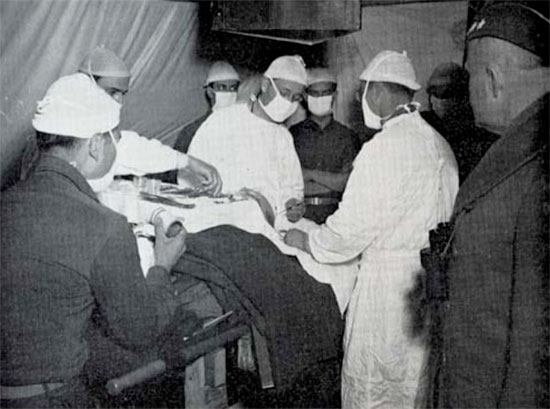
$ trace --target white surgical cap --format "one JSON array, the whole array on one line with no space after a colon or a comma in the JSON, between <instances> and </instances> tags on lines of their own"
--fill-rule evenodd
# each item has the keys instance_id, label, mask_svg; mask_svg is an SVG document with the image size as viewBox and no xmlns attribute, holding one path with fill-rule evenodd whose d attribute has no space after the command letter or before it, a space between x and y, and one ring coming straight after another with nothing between
<instances>
[{"instance_id":1,"label":"white surgical cap","mask_svg":"<svg viewBox=\"0 0 550 409\"><path fill-rule=\"evenodd\" d=\"M119 123L121 106L99 87L92 82L90 78L83 74L79 73L63 77L53 83L48 89L43 99L38 101L36 112L32 121L34 129L46 133L85 139L91 138L94 134L106 132L116 127Z\"/></svg>"},{"instance_id":2,"label":"white surgical cap","mask_svg":"<svg viewBox=\"0 0 550 409\"><path fill-rule=\"evenodd\" d=\"M335 77L328 69L324 68L313 68L308 71L308 86L313 84L327 82L336 84L337 82Z\"/></svg>"},{"instance_id":3,"label":"white surgical cap","mask_svg":"<svg viewBox=\"0 0 550 409\"><path fill-rule=\"evenodd\" d=\"M215 82L233 80L240 81L239 75L233 67L233 66L228 63L224 61L217 61L210 66L207 77L205 81L205 85Z\"/></svg>"},{"instance_id":4,"label":"white surgical cap","mask_svg":"<svg viewBox=\"0 0 550 409\"><path fill-rule=\"evenodd\" d=\"M97 47L84 58L79 67L79 71L91 75L102 77L106 77L129 78L131 75L124 61L111 51L107 49L99 47Z\"/></svg>"},{"instance_id":5,"label":"white surgical cap","mask_svg":"<svg viewBox=\"0 0 550 409\"><path fill-rule=\"evenodd\" d=\"M265 75L274 79L282 79L295 82L307 86L307 73L303 59L298 55L294 56L283 56L279 57L272 62L264 74Z\"/></svg>"},{"instance_id":6,"label":"white surgical cap","mask_svg":"<svg viewBox=\"0 0 550 409\"><path fill-rule=\"evenodd\" d=\"M415 70L410 60L405 52L401 53L386 50L377 54L362 73L360 77L361 80L373 82L386 82L399 84L417 92L421 87L417 81Z\"/></svg>"}]
</instances>

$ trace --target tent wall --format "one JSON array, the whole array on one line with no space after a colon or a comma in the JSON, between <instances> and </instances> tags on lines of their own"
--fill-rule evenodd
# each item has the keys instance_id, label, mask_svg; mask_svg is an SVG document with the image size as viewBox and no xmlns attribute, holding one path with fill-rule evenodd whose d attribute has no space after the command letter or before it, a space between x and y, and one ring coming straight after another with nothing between
<instances>
[{"instance_id":1,"label":"tent wall","mask_svg":"<svg viewBox=\"0 0 550 409\"><path fill-rule=\"evenodd\" d=\"M82 0L78 1L18 0L0 2L0 70L1 76L0 135L0 158L2 185L18 171L16 165L24 146L26 137L33 137L31 121L36 101L41 98L49 85L60 76L75 72L84 55L97 45L103 45L121 56L130 67L132 75L131 89L125 98L121 124L123 129L133 129L146 136L158 138L169 143L173 142L178 129L205 111L206 107L202 87L209 63L196 54L199 28L197 3L157 1Z\"/></svg>"},{"instance_id":2,"label":"tent wall","mask_svg":"<svg viewBox=\"0 0 550 409\"><path fill-rule=\"evenodd\" d=\"M362 7L362 30L330 41L327 48L327 61L338 77L339 89L336 118L356 129L361 129L361 114L359 104L354 103L354 94L359 85L359 76L368 63L378 52L386 49L400 51L406 50L415 67L420 82L424 87L434 68L440 63L452 61L461 64L464 50L464 42L468 5L467 1L436 2L366 7ZM425 108L427 104L427 95L423 89L415 97Z\"/></svg>"},{"instance_id":3,"label":"tent wall","mask_svg":"<svg viewBox=\"0 0 550 409\"><path fill-rule=\"evenodd\" d=\"M131 88L124 101L121 125L123 129L132 129L145 136L157 138L169 144L173 143L178 132L184 125L204 112L206 108L202 86L209 63L215 59L226 59L244 73L262 72L274 57L284 54L302 54L308 66L329 64L338 76L339 88L336 118L358 130L362 129L360 109L353 101L359 75L371 58L382 49L407 50L415 65L420 81L424 85L435 65L447 61L461 62L464 44L463 40L467 10L467 1L451 1L367 7L362 8L362 30L312 47L211 31L207 3L158 0L1 0L0 5L0 167L2 187L17 176L19 159L28 137L34 137L31 122L36 102L56 78L75 72L85 54L98 45L103 45L121 56L129 66L132 73ZM418 96L421 102L426 104L426 95L421 91Z\"/></svg>"}]
</instances>

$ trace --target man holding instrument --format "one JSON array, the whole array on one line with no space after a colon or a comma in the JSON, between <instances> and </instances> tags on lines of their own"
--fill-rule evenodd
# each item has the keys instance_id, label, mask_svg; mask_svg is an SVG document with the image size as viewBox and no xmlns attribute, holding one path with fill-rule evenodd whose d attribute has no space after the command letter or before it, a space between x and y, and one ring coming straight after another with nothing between
<instances>
[{"instance_id":1,"label":"man holding instrument","mask_svg":"<svg viewBox=\"0 0 550 409\"><path fill-rule=\"evenodd\" d=\"M177 305L176 296L170 280L169 272L185 250L185 229L173 237L167 237L160 223L156 223L155 264L145 277L141 271L135 238L125 218L100 205L89 182L102 180L110 171L115 161L117 149L114 133L118 130L120 105L86 77L68 76L56 81L39 103L33 120L40 155L31 177L2 194L0 217L2 226L1 235L0 285L2 342L0 393L2 407L91 407L80 375L90 353L84 335L95 307L106 323L109 335L127 348L136 350L147 348L155 342L173 320Z\"/></svg>"}]
</instances>

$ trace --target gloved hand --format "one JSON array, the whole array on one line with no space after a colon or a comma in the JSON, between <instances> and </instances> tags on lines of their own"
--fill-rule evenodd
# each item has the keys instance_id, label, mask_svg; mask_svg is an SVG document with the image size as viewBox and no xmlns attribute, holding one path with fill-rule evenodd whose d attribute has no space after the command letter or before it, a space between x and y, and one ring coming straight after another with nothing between
<instances>
[{"instance_id":1,"label":"gloved hand","mask_svg":"<svg viewBox=\"0 0 550 409\"><path fill-rule=\"evenodd\" d=\"M220 176L218 172L214 167L209 164L198 159L188 155L188 164L185 169L189 171L196 176L197 176L201 184L205 191L215 196L220 195L222 188L222 181Z\"/></svg>"},{"instance_id":2,"label":"gloved hand","mask_svg":"<svg viewBox=\"0 0 550 409\"><path fill-rule=\"evenodd\" d=\"M299 200L295 198L290 198L285 204L286 214L287 218L290 222L294 223L301 219L304 214L306 209L304 202Z\"/></svg>"}]
</instances>

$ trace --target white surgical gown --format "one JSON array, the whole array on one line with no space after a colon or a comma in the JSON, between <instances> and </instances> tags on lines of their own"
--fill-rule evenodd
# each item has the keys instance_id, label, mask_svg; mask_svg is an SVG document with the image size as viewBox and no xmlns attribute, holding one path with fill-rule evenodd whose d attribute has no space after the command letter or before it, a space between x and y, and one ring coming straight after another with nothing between
<instances>
[{"instance_id":1,"label":"white surgical gown","mask_svg":"<svg viewBox=\"0 0 550 409\"><path fill-rule=\"evenodd\" d=\"M315 260L327 263L339 263L360 256L360 269L347 311L344 344L345 351L342 378L342 408L411 408L415 406L420 384L426 369L427 347L421 339L413 339L408 331L409 317L406 311L406 295L413 285L417 273L421 271L420 250L429 245L427 233L439 223L449 219L458 189L458 173L455 158L447 142L421 118L418 111L391 119L371 141L365 144L356 159L339 209L321 226L310 234L309 244Z\"/></svg>"},{"instance_id":2,"label":"white surgical gown","mask_svg":"<svg viewBox=\"0 0 550 409\"><path fill-rule=\"evenodd\" d=\"M248 104L238 104L213 112L197 131L189 147L188 153L216 167L223 181L223 192L232 193L245 187L258 191L268 200L278 218L284 217L285 203L292 198L303 200L303 181L300 163L294 147L292 136L285 127L260 118L251 112Z\"/></svg>"},{"instance_id":3,"label":"white surgical gown","mask_svg":"<svg viewBox=\"0 0 550 409\"><path fill-rule=\"evenodd\" d=\"M177 151L155 139L149 139L140 135L133 131L122 130L120 140L117 144L117 153L115 174L120 175L131 175L142 176L146 174L159 173L176 169L187 166L187 160L186 155Z\"/></svg>"}]
</instances>

